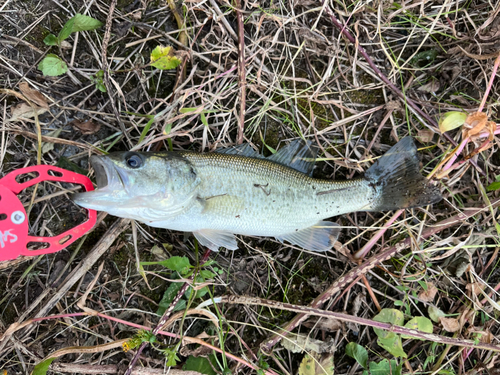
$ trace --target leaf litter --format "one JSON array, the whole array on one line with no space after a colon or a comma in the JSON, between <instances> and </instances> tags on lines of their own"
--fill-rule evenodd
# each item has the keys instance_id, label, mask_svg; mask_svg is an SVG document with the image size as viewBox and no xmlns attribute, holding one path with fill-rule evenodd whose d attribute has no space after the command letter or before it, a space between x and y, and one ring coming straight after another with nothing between
<instances>
[{"instance_id":1,"label":"leaf litter","mask_svg":"<svg viewBox=\"0 0 500 375\"><path fill-rule=\"evenodd\" d=\"M2 87L20 92L37 107L41 133L52 141L43 143L43 163L54 165L66 160L66 165L88 170L88 154L131 149L209 151L236 144L241 128L245 140L266 153L300 137L318 142L321 152L315 176L340 179L356 177L400 138L412 134L419 142L422 172L436 179L446 199L437 206L407 211L392 221L393 213L357 213L334 219L344 227L335 251L312 255L270 240L243 237L240 250L211 255L210 277L191 281L211 290L202 299L237 293L305 306L324 294L332 311L349 311L355 317L374 319L380 309L396 309L413 329L420 324L416 318L431 318L435 334L458 333L461 338L498 344L499 330L495 314L498 297L498 221L500 162L497 152L498 77L492 81L497 50L494 44L500 25L497 3L478 2L473 9L434 1L407 8L381 2L378 12L348 3L280 2L241 3L244 38L238 42L238 8L228 8L224 2L188 2L174 7L184 23L181 29L169 8L150 3L127 1L111 9L109 4L62 1L59 11L34 6L24 17L14 17L18 4L10 1L0 13L10 17L0 38L0 77ZM35 316L65 315L61 318L33 323L20 332L29 341L0 340L0 359L10 373L31 371L40 359L57 350L79 346L90 347L132 338L138 331L127 324L154 326L160 318L155 314L168 289L186 278L174 272L188 272L189 266L175 271L163 265L152 265L146 270L147 285L136 269L131 233L128 225L99 260L91 258L94 245L112 234L116 218L107 216L82 244L41 259L23 259L3 266L0 333ZM192 353L212 353L209 343L225 350L203 364L220 373L242 367L254 372L295 373L308 366L309 373L321 373L318 364L330 374L333 362L338 373L355 372L373 374L401 373L401 368L461 373L496 367L497 356L486 350L468 350L395 335L377 345L371 327L310 316L292 332L317 343L332 343L336 350L324 358L274 346L274 361L259 352L257 343L267 341L297 314L242 305L218 305L220 328L190 313L164 329L204 341L183 345L190 348L177 355L178 337L158 339L166 352L147 351L147 370L162 369L165 362L192 363ZM4 96L0 145L1 174L36 163L37 131L31 105ZM155 262L186 255L191 266L196 265L196 245L189 236L138 225L138 246L141 261ZM59 206L68 200L64 188L60 194L33 207L30 221L33 235L47 235L75 220ZM105 363L96 352L82 358L71 352L50 364L79 374L97 370L95 364L110 366L131 362L132 354L115 347ZM105 269L91 290L86 306L109 317L80 318L76 303L95 275L101 260ZM368 259L377 266L363 268L364 279L354 278L331 297L328 288ZM63 280L83 263L90 265L87 274L62 291ZM202 301L188 292L180 298L185 309ZM105 55L102 50L108 15L113 16ZM368 245L369 253L362 259L351 262L351 255ZM244 51L245 76L239 75L238 51ZM370 259L393 247L398 250L388 259ZM331 15L355 38L342 37ZM43 199L55 187L43 186L36 199ZM59 261L68 267L60 276L53 265ZM395 101L402 110L389 110L385 101ZM176 41L180 28L187 37L185 44ZM169 66L172 49L176 50L175 66ZM350 344L359 345L363 350L345 351ZM381 82L376 67L390 79ZM247 88L243 109L240 88ZM401 100L392 86L405 90ZM91 26L77 25L92 18ZM110 68L105 74L102 55ZM374 65L361 54L361 47Z\"/></svg>"}]
</instances>

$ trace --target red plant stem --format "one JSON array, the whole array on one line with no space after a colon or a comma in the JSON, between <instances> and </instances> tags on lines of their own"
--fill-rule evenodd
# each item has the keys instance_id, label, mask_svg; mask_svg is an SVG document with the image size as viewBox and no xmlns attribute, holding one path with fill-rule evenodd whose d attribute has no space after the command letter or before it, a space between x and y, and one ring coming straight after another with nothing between
<instances>
[{"instance_id":1,"label":"red plant stem","mask_svg":"<svg viewBox=\"0 0 500 375\"><path fill-rule=\"evenodd\" d=\"M368 253L371 249L378 241L394 222L404 211L404 209L396 211L389 221L370 239L363 247L354 254L353 259L363 259Z\"/></svg>"},{"instance_id":2,"label":"red plant stem","mask_svg":"<svg viewBox=\"0 0 500 375\"><path fill-rule=\"evenodd\" d=\"M463 140L454 153L453 157L447 162L443 169L443 171L445 171L452 167L452 166L457 158L461 153L468 142L470 138L468 136L467 138Z\"/></svg>"},{"instance_id":3,"label":"red plant stem","mask_svg":"<svg viewBox=\"0 0 500 375\"><path fill-rule=\"evenodd\" d=\"M486 101L494 81L496 74L497 71L500 64L500 54L496 59L493 68L491 76L480 106L478 110L478 112L482 112L483 109L486 104Z\"/></svg>"}]
</instances>

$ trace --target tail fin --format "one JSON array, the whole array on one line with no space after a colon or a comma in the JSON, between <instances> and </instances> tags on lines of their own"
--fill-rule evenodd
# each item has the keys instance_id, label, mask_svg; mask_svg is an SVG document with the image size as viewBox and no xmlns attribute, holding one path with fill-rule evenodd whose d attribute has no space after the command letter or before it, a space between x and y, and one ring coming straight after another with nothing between
<instances>
[{"instance_id":1,"label":"tail fin","mask_svg":"<svg viewBox=\"0 0 500 375\"><path fill-rule=\"evenodd\" d=\"M420 174L419 169L419 161L417 155L417 149L411 137L406 137L401 140L371 166L365 174L365 178L369 181L370 185L376 189L378 197L372 205L371 211L382 211L423 206L439 202L442 198L438 188L429 184L427 179Z\"/></svg>"}]
</instances>

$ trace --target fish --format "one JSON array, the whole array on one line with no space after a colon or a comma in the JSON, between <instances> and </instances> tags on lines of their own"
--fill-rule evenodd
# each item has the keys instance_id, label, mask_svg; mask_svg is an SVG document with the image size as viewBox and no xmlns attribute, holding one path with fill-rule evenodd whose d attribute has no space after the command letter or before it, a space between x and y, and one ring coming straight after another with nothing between
<instances>
[{"instance_id":1,"label":"fish","mask_svg":"<svg viewBox=\"0 0 500 375\"><path fill-rule=\"evenodd\" d=\"M193 233L199 243L213 251L218 251L220 247L232 250L239 249L235 235L273 237L283 243L287 242L307 250L321 252L331 249L338 238L341 229L339 225L326 219L351 212L366 211L376 212L425 206L439 202L442 198L439 188L420 174L417 150L412 137L405 137L374 162L361 178L342 181L314 178L312 174L318 149L311 141L295 140L267 158L258 153L248 144L223 149L217 152L201 153L189 151L165 152L117 152L102 156L91 156L90 162L96 174L97 190L75 194L72 201L84 208L105 211L112 215L136 220L153 227Z\"/></svg>"}]
</instances>

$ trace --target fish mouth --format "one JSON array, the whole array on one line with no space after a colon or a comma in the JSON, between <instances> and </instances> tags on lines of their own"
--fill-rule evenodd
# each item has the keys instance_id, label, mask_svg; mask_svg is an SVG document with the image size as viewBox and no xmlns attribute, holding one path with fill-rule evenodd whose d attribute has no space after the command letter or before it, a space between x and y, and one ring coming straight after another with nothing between
<instances>
[{"instance_id":1,"label":"fish mouth","mask_svg":"<svg viewBox=\"0 0 500 375\"><path fill-rule=\"evenodd\" d=\"M112 161L106 156L97 156L93 155L90 159L90 162L94 170L96 179L97 190L80 193L75 194L71 197L74 203L85 208L104 211L111 206L116 204L121 192L124 192L124 182L119 172Z\"/></svg>"},{"instance_id":2,"label":"fish mouth","mask_svg":"<svg viewBox=\"0 0 500 375\"><path fill-rule=\"evenodd\" d=\"M106 164L103 160L103 159L97 156L93 155L90 159L90 162L95 172L97 187L98 189L102 189L106 187L108 184L108 176L110 167L106 165Z\"/></svg>"}]
</instances>

